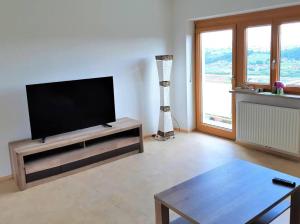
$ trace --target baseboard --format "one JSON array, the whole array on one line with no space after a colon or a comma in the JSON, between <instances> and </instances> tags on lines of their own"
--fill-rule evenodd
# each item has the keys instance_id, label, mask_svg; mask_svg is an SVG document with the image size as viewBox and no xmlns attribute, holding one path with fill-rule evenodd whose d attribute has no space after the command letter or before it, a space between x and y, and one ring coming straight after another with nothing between
<instances>
[{"instance_id":1,"label":"baseboard","mask_svg":"<svg viewBox=\"0 0 300 224\"><path fill-rule=\"evenodd\" d=\"M144 140L145 139L149 138L153 136L153 134L145 134L147 135L143 135Z\"/></svg>"},{"instance_id":2,"label":"baseboard","mask_svg":"<svg viewBox=\"0 0 300 224\"><path fill-rule=\"evenodd\" d=\"M178 128L174 128L174 130L178 132L189 133L196 131L196 128L192 129Z\"/></svg>"},{"instance_id":3,"label":"baseboard","mask_svg":"<svg viewBox=\"0 0 300 224\"><path fill-rule=\"evenodd\" d=\"M7 175L9 176L0 176L0 182L3 182L13 179L13 176L11 175Z\"/></svg>"},{"instance_id":4,"label":"baseboard","mask_svg":"<svg viewBox=\"0 0 300 224\"><path fill-rule=\"evenodd\" d=\"M189 133L197 131L197 130L196 128L192 129L186 129L178 128L174 128L174 131L184 133ZM147 134L143 135L143 137L144 139L152 137L154 137L152 136L156 134L154 133L152 134Z\"/></svg>"},{"instance_id":5,"label":"baseboard","mask_svg":"<svg viewBox=\"0 0 300 224\"><path fill-rule=\"evenodd\" d=\"M254 143L249 143L238 141L236 141L237 144L253 150L260 151L266 153L272 154L273 155L278 156L295 161L300 161L300 155L295 154L287 152L285 152L281 150L275 148L267 147L259 145L253 144Z\"/></svg>"}]
</instances>

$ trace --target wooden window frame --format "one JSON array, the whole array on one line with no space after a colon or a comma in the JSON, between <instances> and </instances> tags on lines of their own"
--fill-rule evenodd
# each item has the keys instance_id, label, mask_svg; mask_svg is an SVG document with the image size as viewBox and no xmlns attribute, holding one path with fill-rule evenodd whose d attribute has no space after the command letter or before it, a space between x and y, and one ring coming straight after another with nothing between
<instances>
[{"instance_id":1,"label":"wooden window frame","mask_svg":"<svg viewBox=\"0 0 300 224\"><path fill-rule=\"evenodd\" d=\"M235 97L233 94L232 99L232 105L230 105L232 108L232 129L230 130L223 128L217 128L213 126L208 124L204 124L202 120L203 110L201 101L202 95L202 73L201 75L202 67L200 61L202 61L201 48L202 48L201 43L201 33L207 32L211 31L232 30L233 34L232 45L233 52L232 53L232 86L235 87L236 67L236 29L236 24L230 24L218 25L200 28L197 29L196 34L195 41L196 41L195 45L196 49L195 51L196 57L196 65L195 69L196 75L196 116L196 122L197 130L210 134L218 136L225 138L234 140L236 136L236 116Z\"/></svg>"},{"instance_id":2,"label":"wooden window frame","mask_svg":"<svg viewBox=\"0 0 300 224\"><path fill-rule=\"evenodd\" d=\"M285 18L279 18L274 20L274 26L276 26L276 37L274 37L275 39L274 44L277 51L277 54L275 55L277 63L276 64L276 68L275 66L276 73L274 77L275 80L280 80L280 26L283 24L296 22L300 22L300 10L298 14L299 15L293 16L295 15L290 15L289 17ZM284 90L286 93L293 94L300 94L300 86L296 86L298 87L285 87Z\"/></svg>"},{"instance_id":3,"label":"wooden window frame","mask_svg":"<svg viewBox=\"0 0 300 224\"><path fill-rule=\"evenodd\" d=\"M268 18L269 19L264 19L260 21L249 21L241 23L238 26L239 37L237 40L237 45L241 47L238 57L238 61L237 63L239 68L238 69L238 76L241 76L238 82L239 85L243 84L247 84L256 88L262 88L266 90L271 90L271 87L273 72L272 68L270 67L270 72L269 83L267 84L257 83L247 82L247 37L246 32L247 28L258 27L268 25L270 25L272 30L272 20ZM271 66L272 60L272 37L271 35L270 50L271 53L270 58L270 64Z\"/></svg>"},{"instance_id":4,"label":"wooden window frame","mask_svg":"<svg viewBox=\"0 0 300 224\"><path fill-rule=\"evenodd\" d=\"M238 87L246 83L246 51L245 28L250 27L271 24L272 28L271 44L270 73L270 84L268 85L249 83L248 84L257 88L262 88L266 90L271 91L273 83L280 78L279 70L280 64L280 36L279 29L281 24L296 22L300 22L300 5L280 8L255 12L248 13L229 16L209 19L196 21L195 26L196 34L203 30L213 29L215 27L227 27L234 24L236 25L236 45L237 49L236 56L236 72L234 81ZM286 87L284 92L292 94L300 94L300 86L298 87ZM199 64L200 63L195 63L196 67L196 79L198 75L197 72ZM276 63L273 70L272 68L272 63L274 59ZM196 53L196 62L199 60L199 55ZM196 82L196 89L199 88Z\"/></svg>"}]
</instances>

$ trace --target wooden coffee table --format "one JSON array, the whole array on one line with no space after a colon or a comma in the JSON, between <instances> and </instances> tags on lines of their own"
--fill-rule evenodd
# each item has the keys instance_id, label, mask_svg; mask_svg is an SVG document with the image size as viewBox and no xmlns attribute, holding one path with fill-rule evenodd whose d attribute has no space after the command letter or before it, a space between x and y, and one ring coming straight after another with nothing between
<instances>
[{"instance_id":1,"label":"wooden coffee table","mask_svg":"<svg viewBox=\"0 0 300 224\"><path fill-rule=\"evenodd\" d=\"M246 224L244 223L259 224L270 223L289 208L291 209L290 224L300 224L300 179L286 174L241 160L237 160L198 176L158 194L155 195L156 224L169 224L169 209L177 213L182 217L172 222L178 224L184 223L217 224ZM291 188L271 183L274 176L296 182L297 188ZM291 195L291 199L287 198Z\"/></svg>"}]
</instances>

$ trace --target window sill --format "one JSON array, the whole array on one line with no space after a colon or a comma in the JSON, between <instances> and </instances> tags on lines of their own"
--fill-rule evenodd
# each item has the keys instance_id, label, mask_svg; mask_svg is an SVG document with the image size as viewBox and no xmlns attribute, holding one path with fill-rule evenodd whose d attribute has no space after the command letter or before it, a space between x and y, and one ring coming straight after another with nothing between
<instances>
[{"instance_id":1,"label":"window sill","mask_svg":"<svg viewBox=\"0 0 300 224\"><path fill-rule=\"evenodd\" d=\"M230 93L235 94L245 94L249 95L264 96L273 97L289 99L295 99L300 100L300 95L288 94L280 95L274 94L270 92L262 92L258 93L253 91L245 90L233 90L229 91Z\"/></svg>"}]
</instances>

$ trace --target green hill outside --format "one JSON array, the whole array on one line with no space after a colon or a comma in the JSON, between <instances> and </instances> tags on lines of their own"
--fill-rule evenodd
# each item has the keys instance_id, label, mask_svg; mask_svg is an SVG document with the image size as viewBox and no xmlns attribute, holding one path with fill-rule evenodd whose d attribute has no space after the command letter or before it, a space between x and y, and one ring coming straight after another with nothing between
<instances>
[{"instance_id":1,"label":"green hill outside","mask_svg":"<svg viewBox=\"0 0 300 224\"><path fill-rule=\"evenodd\" d=\"M227 75L231 75L232 68L231 63L232 58L231 49L206 49L205 56L206 62L205 66L205 70L206 74L225 76ZM251 80L252 78L261 82L268 82L269 78L270 68L270 52L248 50L248 64L247 71L248 79ZM281 77L284 82L288 83L290 79L298 78L300 81L300 47L297 47L289 49L283 50L281 53L281 66L280 73Z\"/></svg>"}]
</instances>

